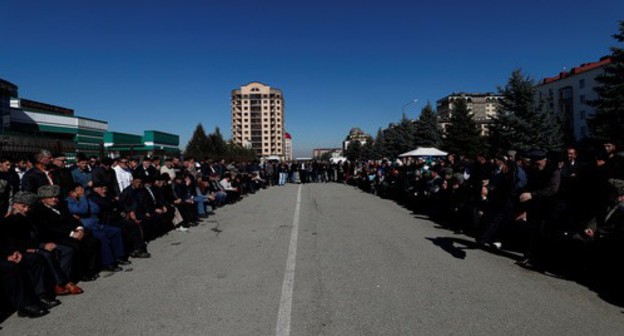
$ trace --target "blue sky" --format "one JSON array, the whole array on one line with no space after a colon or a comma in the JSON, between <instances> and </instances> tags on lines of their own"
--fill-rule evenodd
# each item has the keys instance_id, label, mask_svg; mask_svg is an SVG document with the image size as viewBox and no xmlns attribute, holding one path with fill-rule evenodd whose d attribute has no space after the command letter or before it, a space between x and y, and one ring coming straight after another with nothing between
<instances>
[{"instance_id":1,"label":"blue sky","mask_svg":"<svg viewBox=\"0 0 624 336\"><path fill-rule=\"evenodd\" d=\"M579 2L575 1L446 1L438 3L411 1L203 1L113 0L105 1L38 1L0 0L0 27L4 33L0 39L0 77L19 86L19 96L75 109L77 115L109 121L109 130L141 134L144 129L155 129L179 134L183 147L200 121L209 132L218 126L227 139L231 136L230 91L252 81L259 81L283 90L286 101L286 129L293 137L296 156L310 156L312 148L339 146L351 127L358 127L374 135L378 129L400 119L404 104L418 98L418 103L404 106L408 116L414 118L427 101L433 102L452 92L491 92L505 83L513 69L520 68L535 79L554 75L562 69L597 60L608 53L620 20L624 20L624 1Z\"/></svg>"}]
</instances>

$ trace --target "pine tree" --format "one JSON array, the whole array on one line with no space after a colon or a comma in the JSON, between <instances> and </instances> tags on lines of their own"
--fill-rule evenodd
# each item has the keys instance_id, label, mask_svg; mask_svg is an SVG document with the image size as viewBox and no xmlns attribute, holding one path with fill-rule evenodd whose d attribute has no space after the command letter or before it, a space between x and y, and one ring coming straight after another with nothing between
<instances>
[{"instance_id":1,"label":"pine tree","mask_svg":"<svg viewBox=\"0 0 624 336\"><path fill-rule=\"evenodd\" d=\"M203 157L208 154L209 149L207 146L207 137L203 127L201 123L199 123L196 128L193 134L186 147L184 154L185 157L191 157L199 158Z\"/></svg>"},{"instance_id":2,"label":"pine tree","mask_svg":"<svg viewBox=\"0 0 624 336\"><path fill-rule=\"evenodd\" d=\"M535 102L535 87L532 79L522 74L521 70L517 69L513 71L505 87L499 89L499 94L505 98L500 102L498 114L493 119L488 139L490 147L495 150L506 149L513 149L523 151L537 147L546 150L560 150L563 145L563 137L559 117L542 109L543 104Z\"/></svg>"},{"instance_id":3,"label":"pine tree","mask_svg":"<svg viewBox=\"0 0 624 336\"><path fill-rule=\"evenodd\" d=\"M458 154L464 154L473 157L484 150L484 140L481 136L477 125L468 109L467 103L465 98L460 98L453 101L453 107L447 128L446 137L444 140L444 147L448 152Z\"/></svg>"},{"instance_id":4,"label":"pine tree","mask_svg":"<svg viewBox=\"0 0 624 336\"><path fill-rule=\"evenodd\" d=\"M373 147L373 151L374 159L381 159L385 157L388 157L388 153L386 149L386 142L385 135L381 128L379 128L377 133Z\"/></svg>"},{"instance_id":5,"label":"pine tree","mask_svg":"<svg viewBox=\"0 0 624 336\"><path fill-rule=\"evenodd\" d=\"M216 127L214 133L208 134L208 141L211 147L210 154L214 157L224 157L227 153L226 143L223 138L220 131L219 127Z\"/></svg>"},{"instance_id":6,"label":"pine tree","mask_svg":"<svg viewBox=\"0 0 624 336\"><path fill-rule=\"evenodd\" d=\"M613 141L620 145L624 145L624 48L614 46L611 49L611 63L604 67L605 73L595 78L600 85L594 89L598 93L599 99L592 101L589 103L596 108L596 115L587 121L593 136L601 141L608 140ZM619 32L612 36L620 43L624 42L624 21L620 21Z\"/></svg>"},{"instance_id":7,"label":"pine tree","mask_svg":"<svg viewBox=\"0 0 624 336\"><path fill-rule=\"evenodd\" d=\"M362 146L360 142L356 140L351 142L350 142L348 146L345 151L345 156L348 160L352 162L359 159Z\"/></svg>"},{"instance_id":8,"label":"pine tree","mask_svg":"<svg viewBox=\"0 0 624 336\"><path fill-rule=\"evenodd\" d=\"M369 138L362 146L360 152L360 159L369 160L377 159L376 158L374 150L374 143L372 138Z\"/></svg>"},{"instance_id":9,"label":"pine tree","mask_svg":"<svg viewBox=\"0 0 624 336\"><path fill-rule=\"evenodd\" d=\"M418 120L415 126L416 130L414 140L416 147L440 147L442 143L442 131L437 119L437 116L430 103L428 102L426 106L422 110Z\"/></svg>"}]
</instances>

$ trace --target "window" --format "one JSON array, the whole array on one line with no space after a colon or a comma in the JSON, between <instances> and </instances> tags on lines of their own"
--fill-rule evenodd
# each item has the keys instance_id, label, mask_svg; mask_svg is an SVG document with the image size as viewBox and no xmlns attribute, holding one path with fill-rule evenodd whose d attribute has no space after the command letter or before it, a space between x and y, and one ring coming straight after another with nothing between
<instances>
[{"instance_id":1,"label":"window","mask_svg":"<svg viewBox=\"0 0 624 336\"><path fill-rule=\"evenodd\" d=\"M580 79L579 82L579 88L583 89L585 86L585 79Z\"/></svg>"},{"instance_id":2,"label":"window","mask_svg":"<svg viewBox=\"0 0 624 336\"><path fill-rule=\"evenodd\" d=\"M246 106L242 109L247 110L249 109L248 106Z\"/></svg>"},{"instance_id":3,"label":"window","mask_svg":"<svg viewBox=\"0 0 624 336\"><path fill-rule=\"evenodd\" d=\"M585 95L580 95L580 102L581 104L585 104L586 100L586 99Z\"/></svg>"},{"instance_id":4,"label":"window","mask_svg":"<svg viewBox=\"0 0 624 336\"><path fill-rule=\"evenodd\" d=\"M581 120L585 120L586 118L586 113L583 109L583 111L580 111L580 118Z\"/></svg>"}]
</instances>

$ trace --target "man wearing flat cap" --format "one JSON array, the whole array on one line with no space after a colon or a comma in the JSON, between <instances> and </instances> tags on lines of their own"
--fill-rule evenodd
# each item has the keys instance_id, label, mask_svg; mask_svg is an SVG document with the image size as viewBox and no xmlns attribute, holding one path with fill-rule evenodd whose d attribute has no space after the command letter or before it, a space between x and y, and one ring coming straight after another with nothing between
<instances>
[{"instance_id":1,"label":"man wearing flat cap","mask_svg":"<svg viewBox=\"0 0 624 336\"><path fill-rule=\"evenodd\" d=\"M59 206L59 201L60 187L57 185L47 185L40 187L37 191L37 197L39 200L34 207L33 212L33 220L38 230L42 241L53 242L58 245L63 245L68 246L74 249L74 266L72 270L72 274L69 274L70 280L74 281L78 280L87 281L95 280L99 271L99 253L100 247L99 242L92 236L90 232L83 227L79 220L69 214L66 208Z\"/></svg>"},{"instance_id":2,"label":"man wearing flat cap","mask_svg":"<svg viewBox=\"0 0 624 336\"><path fill-rule=\"evenodd\" d=\"M79 294L83 291L69 280L69 276L72 271L73 255L74 251L71 247L49 241L40 240L39 234L34 224L31 219L27 217L30 210L37 202L37 195L29 192L19 192L14 196L10 214L5 219L4 227L9 231L4 233L10 236L17 242L22 253L34 253L39 255L45 259L48 269L53 277L56 295Z\"/></svg>"}]
</instances>

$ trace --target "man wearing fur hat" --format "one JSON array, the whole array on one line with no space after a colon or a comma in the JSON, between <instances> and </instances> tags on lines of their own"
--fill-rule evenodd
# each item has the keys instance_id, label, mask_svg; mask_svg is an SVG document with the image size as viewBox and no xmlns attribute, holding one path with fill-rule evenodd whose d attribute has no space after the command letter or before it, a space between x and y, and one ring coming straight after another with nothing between
<instances>
[{"instance_id":1,"label":"man wearing fur hat","mask_svg":"<svg viewBox=\"0 0 624 336\"><path fill-rule=\"evenodd\" d=\"M63 245L68 246L74 249L74 268L69 276L71 280L91 281L96 279L100 267L99 260L99 252L100 248L99 243L92 235L89 231L84 228L81 223L68 212L66 208L58 206L59 202L60 187L57 185L47 185L39 188L37 192L37 196L39 200L34 207L33 214L33 220L38 230L41 241L52 242L58 245Z\"/></svg>"}]
</instances>

